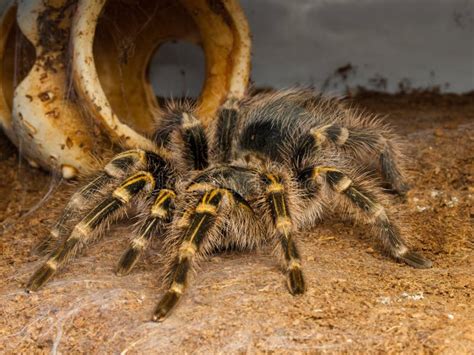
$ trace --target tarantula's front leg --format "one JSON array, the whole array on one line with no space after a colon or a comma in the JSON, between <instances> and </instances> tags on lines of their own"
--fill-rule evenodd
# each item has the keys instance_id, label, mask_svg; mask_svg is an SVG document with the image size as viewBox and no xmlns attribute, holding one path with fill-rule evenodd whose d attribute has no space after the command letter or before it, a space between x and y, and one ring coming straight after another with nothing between
<instances>
[{"instance_id":1,"label":"tarantula's front leg","mask_svg":"<svg viewBox=\"0 0 474 355\"><path fill-rule=\"evenodd\" d=\"M400 260L413 267L418 268L431 268L432 262L412 251L408 248L402 237L398 226L391 221L385 209L377 200L373 193L355 184L348 176L338 169L330 167L315 167L313 173L313 178L317 178L324 173L327 182L332 190L339 194L345 196L349 203L366 214L371 222L377 229L383 245L386 251L395 259Z\"/></svg>"},{"instance_id":2,"label":"tarantula's front leg","mask_svg":"<svg viewBox=\"0 0 474 355\"><path fill-rule=\"evenodd\" d=\"M216 188L205 192L200 199L193 211L186 211L180 223L186 224L179 249L178 255L174 263L171 279L171 285L158 304L155 310L153 317L153 321L163 321L178 302L184 291L186 284L188 273L191 267L195 254L199 252L202 244L208 236L210 232L215 226L220 208L225 198L232 200L232 195L228 190ZM190 213L191 219L187 220L188 213Z\"/></svg>"},{"instance_id":3,"label":"tarantula's front leg","mask_svg":"<svg viewBox=\"0 0 474 355\"><path fill-rule=\"evenodd\" d=\"M171 220L173 202L177 194L172 189L160 189L156 195L144 223L140 225L137 235L131 240L128 250L121 257L117 270L117 274L124 275L129 273L138 260L138 259L148 245L151 239L163 224Z\"/></svg>"},{"instance_id":4,"label":"tarantula's front leg","mask_svg":"<svg viewBox=\"0 0 474 355\"><path fill-rule=\"evenodd\" d=\"M51 253L47 261L36 271L28 282L26 287L28 291L34 291L38 289L53 276L53 275L67 260L75 255L79 248L96 235L101 227L114 216L119 209L129 203L131 199L143 190L151 191L155 185L155 179L152 174L146 171L140 171L127 179L107 197L90 210L82 220L74 226L70 235L64 240L62 244Z\"/></svg>"},{"instance_id":5,"label":"tarantula's front leg","mask_svg":"<svg viewBox=\"0 0 474 355\"><path fill-rule=\"evenodd\" d=\"M147 161L147 153L141 149L136 149L123 152L117 155L110 160L104 168L102 172L78 191L74 193L64 210L47 237L42 240L39 244L34 247L34 251L43 254L53 245L64 238L71 232L67 225L70 219L79 212L79 210L87 208L93 202L96 195L115 183L118 184L121 179L127 174L144 166Z\"/></svg>"},{"instance_id":6,"label":"tarantula's front leg","mask_svg":"<svg viewBox=\"0 0 474 355\"><path fill-rule=\"evenodd\" d=\"M303 275L301 268L301 260L295 243L292 236L292 232L294 228L294 224L289 211L285 187L282 180L279 176L271 174L267 174L263 176L263 180L266 186L266 194L267 202L270 208L276 232L282 247L288 275L288 286L290 293L294 295L304 293L305 289L305 285Z\"/></svg>"},{"instance_id":7,"label":"tarantula's front leg","mask_svg":"<svg viewBox=\"0 0 474 355\"><path fill-rule=\"evenodd\" d=\"M184 111L171 108L162 118L160 127L154 133L154 140L158 146L170 147L172 140L173 132L177 131L180 143L178 147L170 148L179 150L183 159L189 168L196 170L202 170L208 167L209 163L209 146L206 133L201 121L193 113L191 108Z\"/></svg>"}]
</instances>

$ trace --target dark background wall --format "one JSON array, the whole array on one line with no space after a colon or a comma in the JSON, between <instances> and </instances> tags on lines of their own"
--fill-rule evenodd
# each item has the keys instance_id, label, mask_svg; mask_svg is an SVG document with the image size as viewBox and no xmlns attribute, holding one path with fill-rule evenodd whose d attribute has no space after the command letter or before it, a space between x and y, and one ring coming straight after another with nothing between
<instances>
[{"instance_id":1,"label":"dark background wall","mask_svg":"<svg viewBox=\"0 0 474 355\"><path fill-rule=\"evenodd\" d=\"M285 87L297 84L309 84L327 91L340 92L349 87L363 86L367 88L392 92L409 88L438 88L442 91L461 93L474 90L474 0L299 0L295 1L279 0L240 0L247 16L253 36L253 63L252 79L257 86ZM191 45L167 44L155 56L152 80L159 95L197 94L202 82L204 60L200 50Z\"/></svg>"}]
</instances>

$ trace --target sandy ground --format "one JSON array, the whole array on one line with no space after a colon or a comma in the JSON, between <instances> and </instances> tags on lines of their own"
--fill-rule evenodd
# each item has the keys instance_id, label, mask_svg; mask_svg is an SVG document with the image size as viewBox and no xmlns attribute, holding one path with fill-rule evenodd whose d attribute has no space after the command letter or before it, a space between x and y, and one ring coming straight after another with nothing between
<instances>
[{"instance_id":1,"label":"sandy ground","mask_svg":"<svg viewBox=\"0 0 474 355\"><path fill-rule=\"evenodd\" d=\"M63 183L58 187L51 183L51 177L20 162L15 149L0 135L0 353L43 352L131 353L220 352L226 353L295 352L375 352L474 353L473 223L474 213L474 94L465 96L422 94L391 96L367 93L354 99L358 104L384 115L409 142L409 153L413 160L412 189L405 201L398 201L398 208L415 231L410 239L413 247L435 262L430 270L416 270L381 256L366 228L335 220L325 222L313 231L302 235L299 242L303 255L305 274L309 288L305 296L293 297L286 291L285 280L274 258L265 250L259 252L217 255L203 265L178 308L171 317L161 324L150 322L150 316L161 291L157 281L157 251L151 251L129 276L119 278L112 273L126 243L126 229L121 225L61 272L41 291L28 295L21 288L40 260L30 253L31 247L43 237L75 186ZM38 203L53 185L53 195L38 207Z\"/></svg>"}]
</instances>

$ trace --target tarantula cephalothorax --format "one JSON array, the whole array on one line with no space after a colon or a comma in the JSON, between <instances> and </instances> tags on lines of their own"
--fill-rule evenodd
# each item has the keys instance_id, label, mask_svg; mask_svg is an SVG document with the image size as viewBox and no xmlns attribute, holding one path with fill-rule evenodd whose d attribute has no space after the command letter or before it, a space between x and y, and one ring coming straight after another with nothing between
<instances>
[{"instance_id":1,"label":"tarantula cephalothorax","mask_svg":"<svg viewBox=\"0 0 474 355\"><path fill-rule=\"evenodd\" d=\"M153 319L160 322L168 315L183 294L190 270L196 258L201 258L216 250L231 246L244 249L270 243L280 252L287 273L288 287L291 294L302 294L305 289L300 257L296 245L298 231L313 226L327 210L337 209L356 219L364 219L373 226L386 252L392 257L417 268L429 268L432 262L409 250L401 235L401 227L393 220L381 187L383 183L401 195L408 190L402 172L403 157L396 136L378 120L345 106L338 100L324 98L309 90L290 90L273 93L260 93L237 102L228 101L220 110L215 121L207 131L195 117L191 105L171 105L154 136L155 151L131 150L115 156L98 176L73 195L64 212L41 247L55 245L46 262L36 271L27 284L27 290L37 290L68 260L87 244L98 237L112 221L117 220L133 203L139 212L139 222L132 235L129 247L120 260L117 273L128 274L153 238L161 245L166 278L169 287L156 308Z\"/></svg>"}]
</instances>

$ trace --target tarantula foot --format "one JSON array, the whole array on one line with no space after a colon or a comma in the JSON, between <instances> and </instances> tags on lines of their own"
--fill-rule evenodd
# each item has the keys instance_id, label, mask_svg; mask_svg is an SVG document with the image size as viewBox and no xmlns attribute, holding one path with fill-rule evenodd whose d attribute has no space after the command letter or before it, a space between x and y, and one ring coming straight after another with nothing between
<instances>
[{"instance_id":1,"label":"tarantula foot","mask_svg":"<svg viewBox=\"0 0 474 355\"><path fill-rule=\"evenodd\" d=\"M407 183L403 182L399 182L392 185L392 188L393 192L401 196L405 196L407 193L411 188Z\"/></svg>"},{"instance_id":2,"label":"tarantula foot","mask_svg":"<svg viewBox=\"0 0 474 355\"><path fill-rule=\"evenodd\" d=\"M33 275L27 283L26 287L26 291L29 292L38 290L40 288L52 277L56 270L54 266L49 264L50 263L45 263L47 264L42 265Z\"/></svg>"},{"instance_id":3,"label":"tarantula foot","mask_svg":"<svg viewBox=\"0 0 474 355\"><path fill-rule=\"evenodd\" d=\"M163 297L160 301L155 310L153 315L152 320L156 322L161 322L165 320L168 316L177 303L181 295L172 291L168 291Z\"/></svg>"},{"instance_id":4,"label":"tarantula foot","mask_svg":"<svg viewBox=\"0 0 474 355\"><path fill-rule=\"evenodd\" d=\"M404 182L394 182L388 183L383 184L383 187L386 192L390 194L396 195L401 197L405 197L407 193L411 188L411 186Z\"/></svg>"},{"instance_id":5,"label":"tarantula foot","mask_svg":"<svg viewBox=\"0 0 474 355\"><path fill-rule=\"evenodd\" d=\"M288 274L288 286L289 290L292 295L303 294L305 290L305 284L303 276L302 270L298 268L296 269L291 269Z\"/></svg>"},{"instance_id":6,"label":"tarantula foot","mask_svg":"<svg viewBox=\"0 0 474 355\"><path fill-rule=\"evenodd\" d=\"M416 268L422 269L431 268L433 263L429 260L418 254L412 251L408 251L402 255L398 257L400 260L413 267Z\"/></svg>"},{"instance_id":7,"label":"tarantula foot","mask_svg":"<svg viewBox=\"0 0 474 355\"><path fill-rule=\"evenodd\" d=\"M125 252L122 256L118 264L118 266L116 272L117 275L122 276L129 274L129 273L134 266L138 260L140 253L137 249L131 248Z\"/></svg>"}]
</instances>

